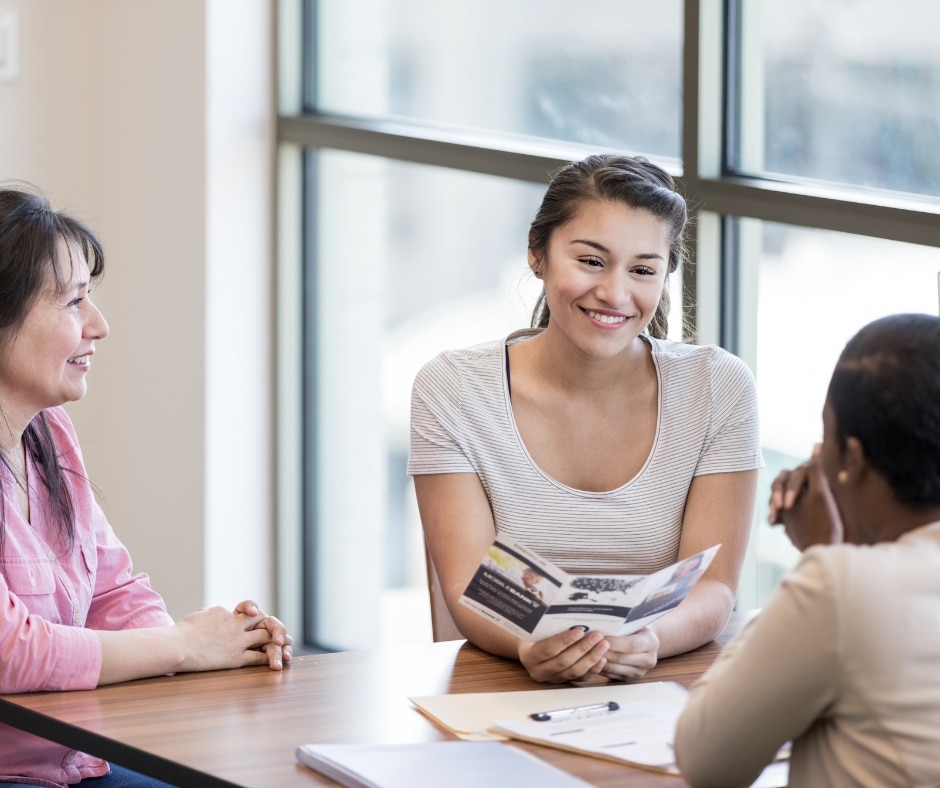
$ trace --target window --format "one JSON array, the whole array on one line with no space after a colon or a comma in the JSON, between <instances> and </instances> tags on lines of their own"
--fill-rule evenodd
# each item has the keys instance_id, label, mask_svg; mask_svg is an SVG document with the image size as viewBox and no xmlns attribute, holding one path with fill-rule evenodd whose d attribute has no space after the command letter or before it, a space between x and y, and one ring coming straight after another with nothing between
<instances>
[{"instance_id":1,"label":"window","mask_svg":"<svg viewBox=\"0 0 940 788\"><path fill-rule=\"evenodd\" d=\"M699 342L719 342L743 357L755 372L761 402L765 468L739 605L757 607L796 556L782 532L766 526L766 492L775 472L804 458L819 435L822 401L833 361L847 338L867 320L894 311L937 311L936 279L940 264L940 182L934 152L940 143L940 58L929 37L940 21L940 8L908 0L862 0L852 4L631 0L432 3L426 0L281 0L281 260L281 427L282 595L304 595L304 630L307 643L342 649L430 639L423 543L406 465L411 380L420 365L441 350L486 341L526 325L538 289L524 262L527 228L552 168L600 149L645 154L678 175L695 214L692 264L675 283L674 301L693 318L687 328ZM678 310L670 322L677 339L681 328Z\"/></svg>"},{"instance_id":2,"label":"window","mask_svg":"<svg viewBox=\"0 0 940 788\"><path fill-rule=\"evenodd\" d=\"M323 0L307 7L316 18L306 70L308 110L356 118L396 118L576 142L593 146L624 148L679 159L680 138L682 7L678 0L655 2L632 0L583 0L579 3L538 0L465 0L443 3L432 0Z\"/></svg>"},{"instance_id":3,"label":"window","mask_svg":"<svg viewBox=\"0 0 940 788\"><path fill-rule=\"evenodd\" d=\"M739 118L739 165L742 172L786 178L809 179L936 196L940 179L940 161L935 153L940 142L940 53L932 31L940 16L940 10L911 0L822 3L800 0L786 3L741 3L741 49L755 51L740 71Z\"/></svg>"},{"instance_id":4,"label":"window","mask_svg":"<svg viewBox=\"0 0 940 788\"><path fill-rule=\"evenodd\" d=\"M406 475L411 384L420 366L444 347L468 346L527 324L527 307L534 302L533 281L524 262L527 223L541 196L537 186L523 182L345 152L328 150L308 155L318 197L312 202L317 229L314 299L307 307L316 325L306 356L317 385L312 414L318 424L316 445L307 457L316 469L317 496L309 511L318 527L312 567L314 600L328 600L316 618L319 643L347 648L369 645L430 638L424 547L410 477Z\"/></svg>"}]
</instances>

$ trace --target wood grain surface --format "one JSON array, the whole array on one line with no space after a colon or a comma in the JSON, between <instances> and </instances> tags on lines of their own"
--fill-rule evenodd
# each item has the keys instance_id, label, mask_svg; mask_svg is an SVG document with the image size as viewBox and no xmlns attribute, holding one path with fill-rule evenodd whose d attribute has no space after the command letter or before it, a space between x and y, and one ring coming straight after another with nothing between
<instances>
[{"instance_id":1,"label":"wood grain surface","mask_svg":"<svg viewBox=\"0 0 940 788\"><path fill-rule=\"evenodd\" d=\"M259 788L327 785L331 782L295 762L294 749L303 742L398 743L452 739L406 700L410 696L547 688L532 681L519 663L489 655L462 640L432 644L298 657L281 673L258 667L212 673L183 674L129 682L88 691L54 692L0 696L0 722L13 725L184 787L237 786ZM602 786L667 788L686 785L681 779L535 745L513 744L595 785ZM736 613L719 639L692 652L662 661L644 680L675 681L688 687L711 663L721 647L753 613Z\"/></svg>"}]
</instances>

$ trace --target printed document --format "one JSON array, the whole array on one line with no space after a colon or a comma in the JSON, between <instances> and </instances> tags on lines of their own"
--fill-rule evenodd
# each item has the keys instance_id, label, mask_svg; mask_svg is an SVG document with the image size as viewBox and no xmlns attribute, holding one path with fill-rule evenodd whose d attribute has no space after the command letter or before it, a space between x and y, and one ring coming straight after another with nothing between
<instances>
[{"instance_id":1,"label":"printed document","mask_svg":"<svg viewBox=\"0 0 940 788\"><path fill-rule=\"evenodd\" d=\"M651 575L597 575L569 574L518 542L506 536L499 536L489 549L459 602L527 642L534 642L574 627L599 630L606 635L625 635L635 632L671 610L681 602L706 570L720 546L716 545Z\"/></svg>"}]
</instances>

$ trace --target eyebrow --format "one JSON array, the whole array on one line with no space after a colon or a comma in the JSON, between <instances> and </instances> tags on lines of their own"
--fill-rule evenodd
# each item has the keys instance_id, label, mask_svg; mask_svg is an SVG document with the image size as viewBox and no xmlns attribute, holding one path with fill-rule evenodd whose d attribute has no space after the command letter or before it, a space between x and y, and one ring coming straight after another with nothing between
<instances>
[{"instance_id":1,"label":"eyebrow","mask_svg":"<svg viewBox=\"0 0 940 788\"><path fill-rule=\"evenodd\" d=\"M69 283L60 288L54 287L52 293L52 297L59 298L69 296L74 293L79 293L90 287L90 281L86 280L81 281L73 284Z\"/></svg>"},{"instance_id":2,"label":"eyebrow","mask_svg":"<svg viewBox=\"0 0 940 788\"><path fill-rule=\"evenodd\" d=\"M610 254L610 250L602 244L594 241L583 239L573 239L570 243L571 245L578 244L582 244L588 246L606 254ZM663 256L657 253L641 253L635 256L639 259L660 260L664 260Z\"/></svg>"}]
</instances>

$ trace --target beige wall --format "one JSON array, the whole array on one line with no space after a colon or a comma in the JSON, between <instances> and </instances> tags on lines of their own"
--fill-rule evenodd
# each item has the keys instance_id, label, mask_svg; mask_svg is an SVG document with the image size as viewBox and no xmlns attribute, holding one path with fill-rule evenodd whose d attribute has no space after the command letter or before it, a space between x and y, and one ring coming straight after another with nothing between
<instances>
[{"instance_id":1,"label":"beige wall","mask_svg":"<svg viewBox=\"0 0 940 788\"><path fill-rule=\"evenodd\" d=\"M176 617L204 604L231 604L250 596L274 610L272 464L272 159L273 142L272 17L269 0L0 0L0 12L14 12L19 29L19 76L0 85L0 179L25 179L41 187L57 205L85 218L101 233L109 268L96 296L112 328L95 357L87 399L70 407L82 441L87 467L111 522L134 556L136 568L148 572Z\"/></svg>"}]
</instances>

